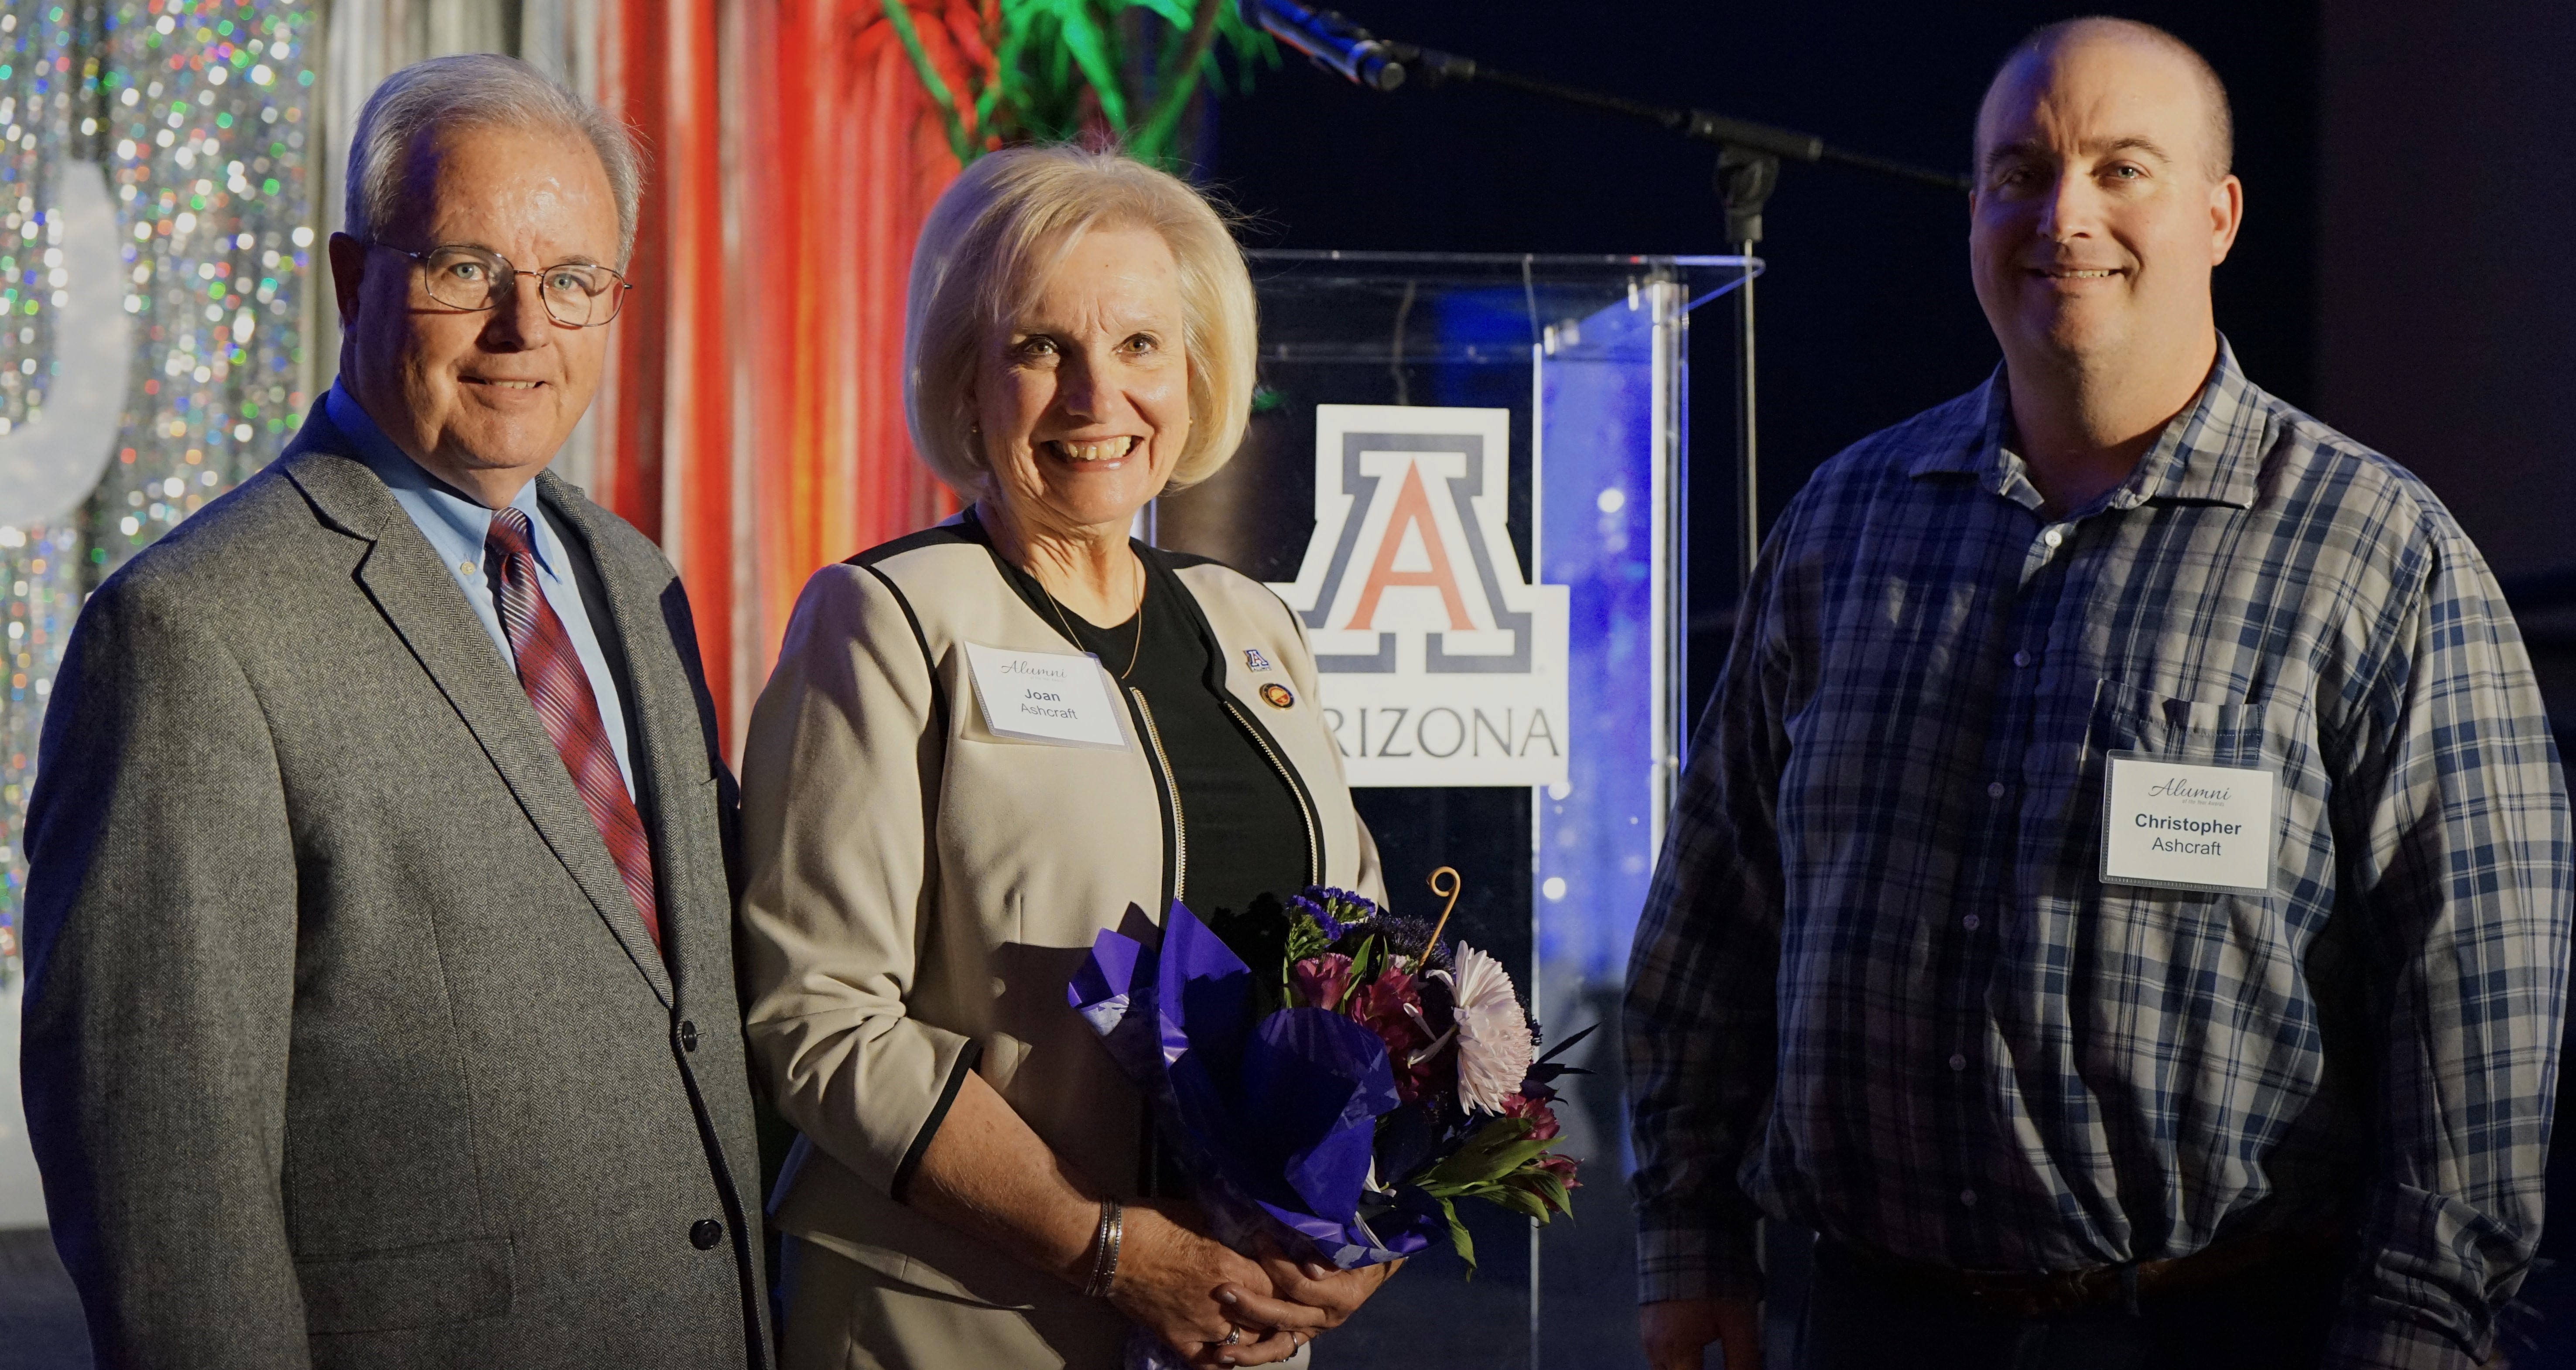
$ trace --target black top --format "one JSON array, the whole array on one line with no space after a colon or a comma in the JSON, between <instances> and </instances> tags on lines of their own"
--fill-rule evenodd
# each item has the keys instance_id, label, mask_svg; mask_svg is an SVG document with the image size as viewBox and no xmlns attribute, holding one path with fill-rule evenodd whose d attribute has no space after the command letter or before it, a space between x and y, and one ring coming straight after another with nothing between
<instances>
[{"instance_id":1,"label":"black top","mask_svg":"<svg viewBox=\"0 0 2576 1370\"><path fill-rule=\"evenodd\" d=\"M1138 615L1111 628L1100 628L1057 602L1027 573L1004 562L1019 590L1048 621L1102 661L1131 710L1130 689L1141 690L1174 775L1185 845L1182 901L1203 920L1213 920L1220 909L1241 911L1264 892L1285 900L1306 886L1310 863L1305 824L1290 784L1231 710L1243 707L1223 690L1224 668L1188 594L1161 553L1140 543L1133 546L1146 570L1146 592ZM1153 742L1140 736L1150 755Z\"/></svg>"}]
</instances>

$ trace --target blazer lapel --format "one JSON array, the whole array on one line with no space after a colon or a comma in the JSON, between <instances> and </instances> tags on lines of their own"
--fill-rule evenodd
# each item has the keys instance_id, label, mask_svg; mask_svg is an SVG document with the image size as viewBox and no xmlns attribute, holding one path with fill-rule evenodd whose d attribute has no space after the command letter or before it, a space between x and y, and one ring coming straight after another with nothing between
<instances>
[{"instance_id":1,"label":"blazer lapel","mask_svg":"<svg viewBox=\"0 0 2576 1370\"><path fill-rule=\"evenodd\" d=\"M679 656L679 636L670 619L666 597L680 593L679 581L658 561L642 576L631 560L612 554L610 516L568 484L548 473L539 477L541 498L564 516L587 547L613 621L593 626L604 637L612 632L623 647L632 695L630 704L640 755L632 759L647 800L642 816L651 834L663 895L660 911L666 945L678 953L705 931L690 924L702 908L686 892L708 887L692 864L700 850L690 835L691 806L704 802L703 789L715 765L695 690ZM683 993L687 990L688 958L675 954L670 959ZM730 938L729 910L717 905L726 916L722 936ZM719 870L712 889L727 889Z\"/></svg>"},{"instance_id":2,"label":"blazer lapel","mask_svg":"<svg viewBox=\"0 0 2576 1370\"><path fill-rule=\"evenodd\" d=\"M578 792L521 686L431 548L371 470L322 441L299 441L284 459L286 473L328 517L348 532L373 544L358 566L357 578L474 735L544 841L572 876L657 996L667 1007L673 997L670 977ZM318 406L306 436L317 422L329 429Z\"/></svg>"}]
</instances>

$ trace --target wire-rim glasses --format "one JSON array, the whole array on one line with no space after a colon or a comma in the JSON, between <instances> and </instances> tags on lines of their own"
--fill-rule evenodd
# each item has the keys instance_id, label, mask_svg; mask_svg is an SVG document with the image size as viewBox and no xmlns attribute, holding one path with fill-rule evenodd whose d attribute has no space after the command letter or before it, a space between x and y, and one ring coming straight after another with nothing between
<instances>
[{"instance_id":1,"label":"wire-rim glasses","mask_svg":"<svg viewBox=\"0 0 2576 1370\"><path fill-rule=\"evenodd\" d=\"M633 288L618 270L594 263L564 262L538 270L516 269L501 255L481 247L443 244L421 252L391 248L419 264L424 288L434 302L471 313L497 308L515 292L518 276L537 276L546 312L556 323L571 327L600 327L612 321L619 312L625 292Z\"/></svg>"}]
</instances>

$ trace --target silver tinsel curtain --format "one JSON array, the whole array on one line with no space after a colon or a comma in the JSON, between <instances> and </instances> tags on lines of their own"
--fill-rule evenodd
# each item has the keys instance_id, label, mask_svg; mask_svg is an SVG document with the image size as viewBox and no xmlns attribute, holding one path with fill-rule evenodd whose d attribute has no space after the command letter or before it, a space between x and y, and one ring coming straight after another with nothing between
<instances>
[{"instance_id":1,"label":"silver tinsel curtain","mask_svg":"<svg viewBox=\"0 0 2576 1370\"><path fill-rule=\"evenodd\" d=\"M439 52L493 50L520 53L586 91L593 84L582 55L596 51L596 6L584 0L9 0L0 13L0 625L7 658L0 694L0 985L13 978L25 867L21 838L47 698L84 596L137 552L274 458L336 366L336 318L321 257L337 214L348 127L368 92L390 70Z\"/></svg>"},{"instance_id":2,"label":"silver tinsel curtain","mask_svg":"<svg viewBox=\"0 0 2576 1370\"><path fill-rule=\"evenodd\" d=\"M0 695L0 817L7 818L4 918L13 919L25 884L20 821L34 776L44 704L83 597L127 559L274 456L309 394L308 341L314 325L306 268L316 249L308 180L319 14L313 4L21 3L0 18L0 310L0 583L8 657L5 695Z\"/></svg>"}]
</instances>

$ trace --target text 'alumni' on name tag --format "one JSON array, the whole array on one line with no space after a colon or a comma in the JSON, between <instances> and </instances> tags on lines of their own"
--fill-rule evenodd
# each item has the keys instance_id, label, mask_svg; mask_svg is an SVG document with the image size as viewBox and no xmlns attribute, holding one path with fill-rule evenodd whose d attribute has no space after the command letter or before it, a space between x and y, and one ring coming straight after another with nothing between
<instances>
[{"instance_id":1,"label":"text 'alumni' on name tag","mask_svg":"<svg viewBox=\"0 0 2576 1370\"><path fill-rule=\"evenodd\" d=\"M965 643L972 682L988 728L998 736L1019 740L1123 750L1127 744L1105 673L1093 655L1035 652L984 646Z\"/></svg>"},{"instance_id":2,"label":"text 'alumni' on name tag","mask_svg":"<svg viewBox=\"0 0 2576 1370\"><path fill-rule=\"evenodd\" d=\"M2100 872L2103 882L2208 891L2269 892L2272 883L2277 822L2277 778L2268 769L2168 762L2133 752L2111 752L2105 790L2105 833Z\"/></svg>"}]
</instances>

